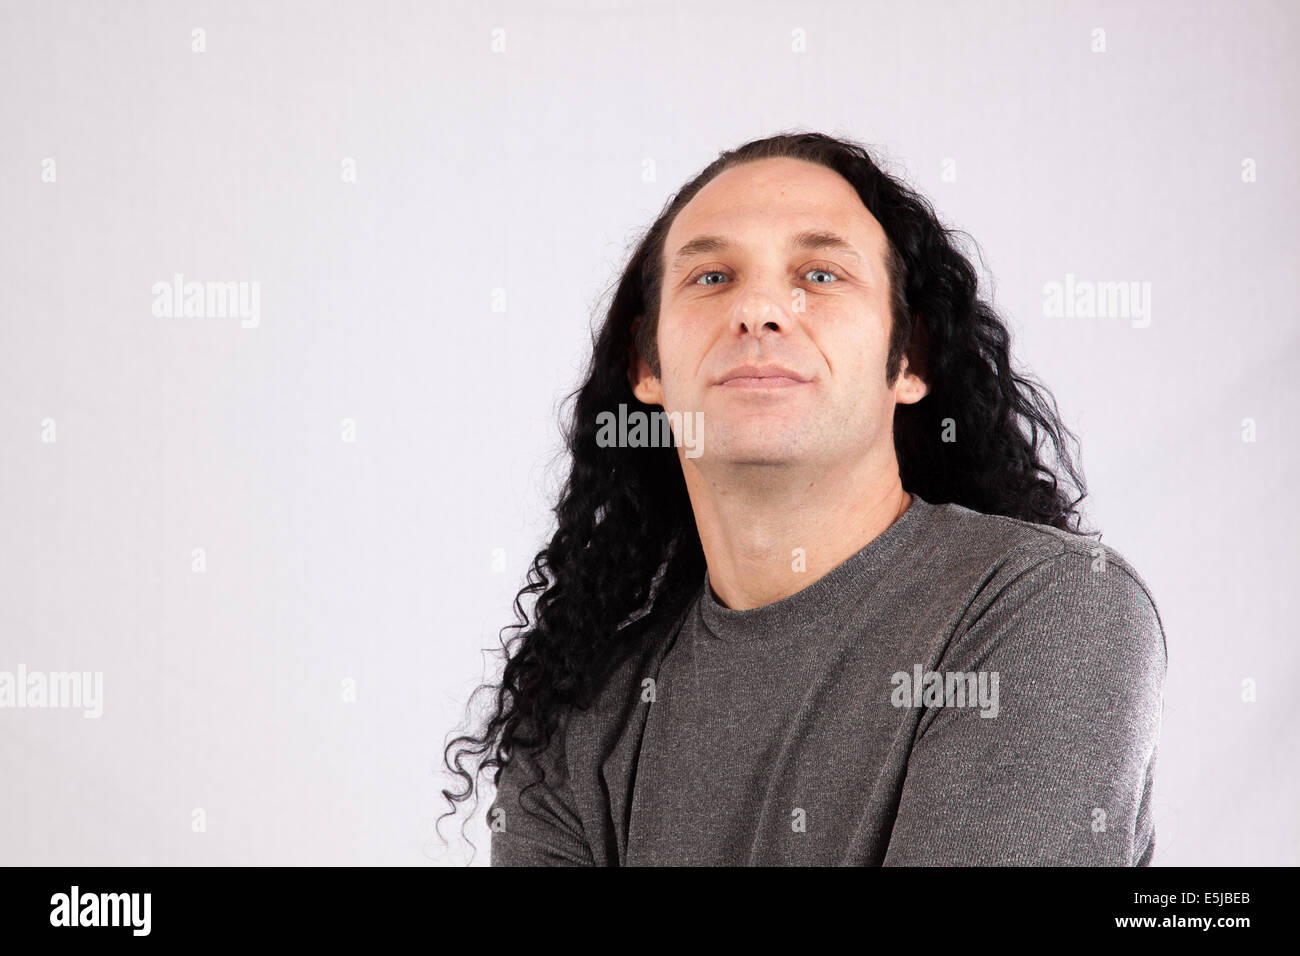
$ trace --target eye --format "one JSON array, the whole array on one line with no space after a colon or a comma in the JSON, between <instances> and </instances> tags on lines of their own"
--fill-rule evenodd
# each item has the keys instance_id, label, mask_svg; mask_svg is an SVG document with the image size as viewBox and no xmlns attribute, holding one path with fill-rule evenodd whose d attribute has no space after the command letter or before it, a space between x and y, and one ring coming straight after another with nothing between
<instances>
[{"instance_id":1,"label":"eye","mask_svg":"<svg viewBox=\"0 0 1300 956\"><path fill-rule=\"evenodd\" d=\"M708 276L725 276L725 273L718 270L709 270L702 273L693 280L696 284L711 285L715 285L720 283L706 282L701 282Z\"/></svg>"},{"instance_id":2,"label":"eye","mask_svg":"<svg viewBox=\"0 0 1300 956\"><path fill-rule=\"evenodd\" d=\"M831 284L843 278L832 269L821 267L814 267L802 273L803 278L817 273L824 277L810 280L814 284ZM698 274L692 279L692 283L707 286L721 285L722 281L707 281L709 276L720 276L727 279L727 273L721 270L707 270Z\"/></svg>"}]
</instances>

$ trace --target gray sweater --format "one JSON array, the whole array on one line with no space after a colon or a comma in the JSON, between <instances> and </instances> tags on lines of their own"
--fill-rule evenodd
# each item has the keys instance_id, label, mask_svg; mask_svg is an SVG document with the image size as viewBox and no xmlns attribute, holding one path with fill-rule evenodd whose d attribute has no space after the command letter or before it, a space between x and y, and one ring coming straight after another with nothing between
<instances>
[{"instance_id":1,"label":"gray sweater","mask_svg":"<svg viewBox=\"0 0 1300 956\"><path fill-rule=\"evenodd\" d=\"M1149 865L1153 853L1152 788L1167 661L1164 631L1151 595L1136 571L1113 549L1084 536L916 498L896 522L847 561L790 597L753 610L731 610L715 599L707 578L680 627L648 642L615 673L592 708L567 714L560 731L540 758L513 750L489 813L491 865Z\"/></svg>"}]
</instances>

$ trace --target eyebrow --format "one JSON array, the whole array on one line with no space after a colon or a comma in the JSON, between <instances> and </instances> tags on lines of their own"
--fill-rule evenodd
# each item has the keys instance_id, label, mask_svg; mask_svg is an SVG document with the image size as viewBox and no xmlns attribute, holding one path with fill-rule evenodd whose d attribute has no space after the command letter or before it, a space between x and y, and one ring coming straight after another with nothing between
<instances>
[{"instance_id":1,"label":"eyebrow","mask_svg":"<svg viewBox=\"0 0 1300 956\"><path fill-rule=\"evenodd\" d=\"M808 230L796 234L792 239L790 245L792 249L803 251L818 251L829 250L837 252L864 265L867 261L852 243L837 234L828 231ZM694 238L682 245L673 256L672 270L679 269L685 261L702 254L725 251L735 247L725 236L713 235L703 235Z\"/></svg>"}]
</instances>

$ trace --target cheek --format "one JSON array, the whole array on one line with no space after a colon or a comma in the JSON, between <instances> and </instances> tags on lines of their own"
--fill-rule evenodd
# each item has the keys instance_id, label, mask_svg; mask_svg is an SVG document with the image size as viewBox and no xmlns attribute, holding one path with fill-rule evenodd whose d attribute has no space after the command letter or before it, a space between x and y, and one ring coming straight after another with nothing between
<instances>
[{"instance_id":1,"label":"cheek","mask_svg":"<svg viewBox=\"0 0 1300 956\"><path fill-rule=\"evenodd\" d=\"M814 337L814 344L821 353L837 386L849 388L861 396L883 386L884 345L876 340L873 331L858 323L841 323L824 325ZM877 365L881 369L877 375Z\"/></svg>"},{"instance_id":2,"label":"cheek","mask_svg":"<svg viewBox=\"0 0 1300 956\"><path fill-rule=\"evenodd\" d=\"M854 316L843 316L834 325L828 325L827 355L840 355L840 364L852 371L853 375L873 389L883 389L885 361L889 350L889 324L875 307L868 304L857 304Z\"/></svg>"},{"instance_id":3,"label":"cheek","mask_svg":"<svg viewBox=\"0 0 1300 956\"><path fill-rule=\"evenodd\" d=\"M667 388L670 382L674 386L690 386L686 379L699 362L695 354L698 344L687 332L684 323L670 321L666 327L661 326L659 337L659 356L662 375L661 379Z\"/></svg>"}]
</instances>

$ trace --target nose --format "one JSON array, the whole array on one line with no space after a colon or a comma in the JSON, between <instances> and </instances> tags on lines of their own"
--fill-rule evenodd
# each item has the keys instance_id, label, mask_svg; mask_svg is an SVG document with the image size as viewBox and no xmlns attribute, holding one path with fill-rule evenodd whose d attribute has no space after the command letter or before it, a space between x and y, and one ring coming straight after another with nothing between
<instances>
[{"instance_id":1,"label":"nose","mask_svg":"<svg viewBox=\"0 0 1300 956\"><path fill-rule=\"evenodd\" d=\"M735 302L731 323L733 331L739 335L752 334L760 339L770 332L779 332L786 328L789 320L787 305L782 298L782 288L779 282L755 278L750 279Z\"/></svg>"}]
</instances>

